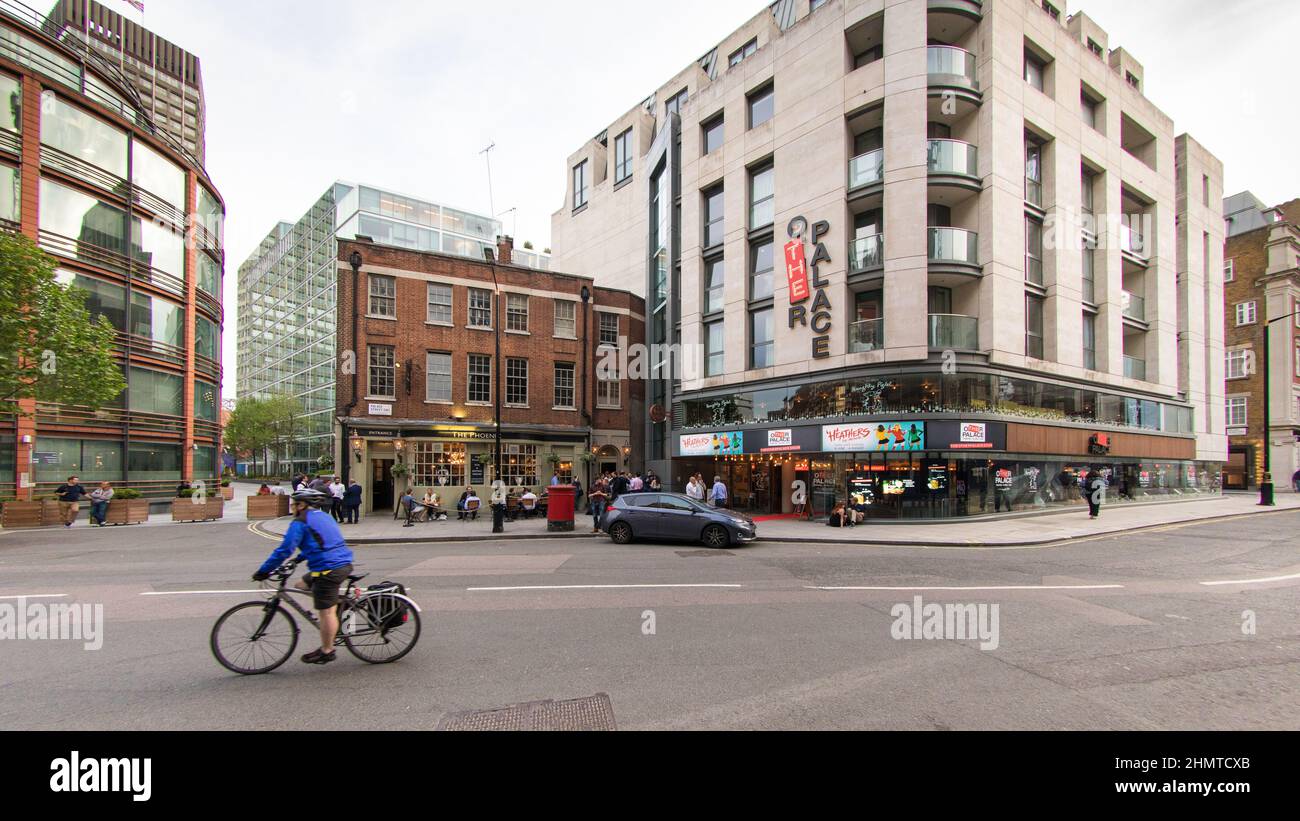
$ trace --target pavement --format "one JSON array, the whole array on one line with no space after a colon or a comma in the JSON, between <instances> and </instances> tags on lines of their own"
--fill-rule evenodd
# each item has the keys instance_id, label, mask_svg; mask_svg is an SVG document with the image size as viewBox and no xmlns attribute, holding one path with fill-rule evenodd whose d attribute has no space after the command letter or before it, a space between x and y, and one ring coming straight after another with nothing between
<instances>
[{"instance_id":1,"label":"pavement","mask_svg":"<svg viewBox=\"0 0 1300 821\"><path fill-rule=\"evenodd\" d=\"M607 693L620 730L701 729L1063 730L1300 730L1300 555L1296 547L1300 511L1185 523L1040 547L931 551L920 545L864 548L855 544L789 544L768 539L728 550L579 538L370 545L357 553L358 571L404 583L422 609L423 632L416 650L396 664L373 667L347 655L325 668L291 661L269 675L247 678L227 672L210 655L208 636L220 613L260 594L248 578L276 543L240 523L164 527L0 532L0 605L102 604L102 647L76 640L0 640L0 727L8 730L433 729L447 715L548 699L563 700ZM914 605L997 607L998 646L982 650L980 640L900 635L898 609ZM302 623L297 654L312 650L312 630Z\"/></svg>"},{"instance_id":2,"label":"pavement","mask_svg":"<svg viewBox=\"0 0 1300 821\"><path fill-rule=\"evenodd\" d=\"M1100 520L1090 520L1086 507L1024 512L962 521L924 522L868 522L850 529L831 529L825 523L783 519L758 522L759 539L790 543L868 545L914 545L941 548L984 547L1024 547L1052 544L1077 539L1121 534L1179 524L1300 509L1300 494L1278 493L1276 508L1260 508L1257 495L1229 493L1218 497L1198 497L1188 500L1104 505ZM458 521L453 515L446 521L418 523L407 529L402 522L382 513L367 515L360 523L342 527L350 544L393 544L591 537L590 517L577 518L574 533L548 533L546 519L521 519L505 524L505 535L492 533L490 515L481 515L477 521ZM290 519L254 523L254 529L270 536L284 536Z\"/></svg>"}]
</instances>

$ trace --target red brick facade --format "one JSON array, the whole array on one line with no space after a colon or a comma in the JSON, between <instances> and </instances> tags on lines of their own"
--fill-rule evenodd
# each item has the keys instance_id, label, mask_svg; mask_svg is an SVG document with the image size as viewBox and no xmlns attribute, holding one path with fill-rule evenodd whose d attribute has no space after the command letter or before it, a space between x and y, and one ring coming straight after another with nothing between
<instances>
[{"instance_id":1,"label":"red brick facade","mask_svg":"<svg viewBox=\"0 0 1300 821\"><path fill-rule=\"evenodd\" d=\"M602 312L616 318L621 339L644 340L644 302L630 293L597 287L589 278L510 265L511 239L501 238L497 263L356 241L339 241L337 346L341 367L337 391L340 461L365 486L383 482L384 461L403 461L412 468L412 484L421 488L438 482L428 468L427 443L443 443L468 459L493 450L496 390L501 390L503 463L510 444L521 445L536 455L536 468L504 479L521 478L519 485L544 485L557 470L585 482L588 470L581 454L589 449L624 455L633 468L641 451L644 384L621 374L616 407L597 407L596 361ZM507 380L512 371L497 372L496 344L499 330L501 362L526 363L526 402L508 404ZM491 369L484 401L470 401L470 355ZM556 363L573 365L572 403L556 404ZM450 323L430 313L430 285L451 288ZM492 308L490 329L470 325L472 290ZM375 388L387 385L386 349L393 350L392 392L371 392L371 351L380 350ZM431 389L442 385L427 368L450 362L450 399ZM572 305L573 333L556 332L557 303ZM464 469L465 483L491 482L491 472ZM355 352L357 394L353 393L350 352ZM526 298L526 316L508 314L508 306L520 307ZM355 275L349 260L359 253L361 266ZM580 296L585 285L591 297L585 309ZM385 488L373 488L381 498L374 505L383 505ZM371 305L371 282L379 301ZM421 443L421 462L416 459L416 443ZM354 299L354 275L361 301Z\"/></svg>"}]
</instances>

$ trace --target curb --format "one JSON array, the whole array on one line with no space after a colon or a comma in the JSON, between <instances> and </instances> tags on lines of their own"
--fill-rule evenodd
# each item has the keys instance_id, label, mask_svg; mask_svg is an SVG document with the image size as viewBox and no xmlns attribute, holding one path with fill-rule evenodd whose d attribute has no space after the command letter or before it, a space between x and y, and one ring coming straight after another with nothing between
<instances>
[{"instance_id":1,"label":"curb","mask_svg":"<svg viewBox=\"0 0 1300 821\"><path fill-rule=\"evenodd\" d=\"M1224 521L1259 515L1278 514L1300 512L1300 507L1287 507L1273 510L1263 510L1102 530L1093 533L1033 540L999 542L965 541L902 541L883 539L856 539L850 540L810 537L760 537L759 542L796 544L859 545L878 547L925 548L1026 548L1068 544L1076 541L1183 525L1191 525ZM441 536L420 538L378 537L347 539L350 545L429 544L501 541L500 533L489 535ZM511 534L507 538L511 540L531 540L593 538L600 534L574 531L536 534ZM262 520L252 523L251 527L262 535L279 539L284 535L263 528L264 522L273 520Z\"/></svg>"}]
</instances>

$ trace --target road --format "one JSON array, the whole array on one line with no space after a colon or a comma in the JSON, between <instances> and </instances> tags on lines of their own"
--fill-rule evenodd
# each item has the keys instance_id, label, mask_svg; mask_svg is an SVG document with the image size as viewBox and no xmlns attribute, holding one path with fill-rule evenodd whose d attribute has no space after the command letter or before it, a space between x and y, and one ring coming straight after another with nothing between
<instances>
[{"instance_id":1,"label":"road","mask_svg":"<svg viewBox=\"0 0 1300 821\"><path fill-rule=\"evenodd\" d=\"M103 648L89 651L75 641L0 641L0 729L430 729L448 712L493 708L532 700L609 693L620 729L725 728L770 729L1300 729L1300 513L1287 512L1027 549L945 549L761 543L716 553L685 545L614 546L604 538L359 547L357 569L406 583L423 608L425 632L415 653L395 665L372 667L345 655L326 668L293 661L269 676L242 678L219 668L208 651L208 630L226 607L254 596L210 591L251 589L248 577L275 544L236 523L0 533L0 606L18 596L67 594L61 601L104 604ZM925 603L998 604L998 647L984 650L978 641L896 639L893 608L920 595Z\"/></svg>"}]
</instances>

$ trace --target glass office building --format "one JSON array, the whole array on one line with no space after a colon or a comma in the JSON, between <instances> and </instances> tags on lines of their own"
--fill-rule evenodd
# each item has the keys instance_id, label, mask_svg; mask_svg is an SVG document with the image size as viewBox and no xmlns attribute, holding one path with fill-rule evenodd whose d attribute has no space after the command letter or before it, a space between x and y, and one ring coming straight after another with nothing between
<instances>
[{"instance_id":1,"label":"glass office building","mask_svg":"<svg viewBox=\"0 0 1300 821\"><path fill-rule=\"evenodd\" d=\"M300 399L304 417L292 443L285 443L279 453L269 454L273 471L318 471L321 457L333 453L333 418L336 380L339 370L335 341L337 298L337 240L369 237L380 244L482 259L483 248L492 247L503 228L498 220L377 188L340 181L333 184L296 223L282 222L274 228L239 269L237 397L287 395ZM519 248L514 263L545 270L549 268L549 255Z\"/></svg>"}]
</instances>

